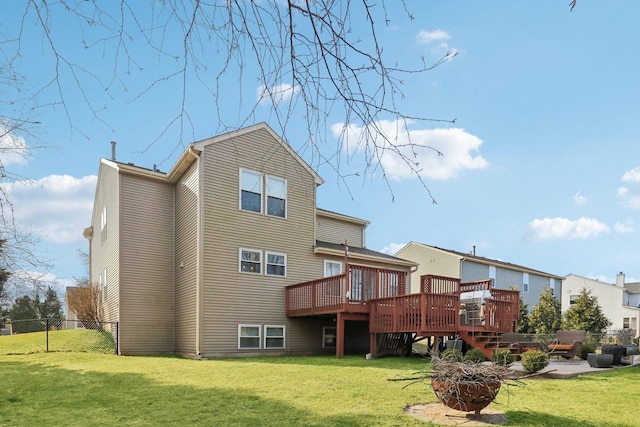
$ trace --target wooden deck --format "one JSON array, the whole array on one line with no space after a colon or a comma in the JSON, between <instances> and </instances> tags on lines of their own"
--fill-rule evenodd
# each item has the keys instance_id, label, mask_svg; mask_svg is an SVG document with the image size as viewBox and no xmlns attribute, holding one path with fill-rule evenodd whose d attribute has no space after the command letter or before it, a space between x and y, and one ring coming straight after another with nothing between
<instances>
[{"instance_id":1,"label":"wooden deck","mask_svg":"<svg viewBox=\"0 0 640 427\"><path fill-rule=\"evenodd\" d=\"M289 286L286 290L287 316L291 317L335 314L337 318L339 341L341 324L344 320L356 319L368 320L372 346L375 354L376 334L410 333L420 337L437 336L463 336L468 338L485 333L485 337L508 332L515 332L519 313L519 291L492 288L493 279L465 283L461 283L459 279L429 275L421 277L419 294L407 294L406 273L402 272L349 265L349 271L344 274ZM482 343L473 341L471 345L482 347ZM336 353L341 356L339 348Z\"/></svg>"}]
</instances>

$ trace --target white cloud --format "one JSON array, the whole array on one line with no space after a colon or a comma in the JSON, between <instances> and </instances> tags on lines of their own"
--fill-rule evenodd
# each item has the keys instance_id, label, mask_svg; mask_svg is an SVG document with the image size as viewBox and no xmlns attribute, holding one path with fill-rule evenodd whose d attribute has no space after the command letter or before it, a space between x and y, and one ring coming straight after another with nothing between
<instances>
[{"instance_id":1,"label":"white cloud","mask_svg":"<svg viewBox=\"0 0 640 427\"><path fill-rule=\"evenodd\" d=\"M27 161L27 152L28 148L25 139L16 135L10 131L10 129L5 123L0 123L0 161L2 166L5 167L12 164L24 165Z\"/></svg>"},{"instance_id":2,"label":"white cloud","mask_svg":"<svg viewBox=\"0 0 640 427\"><path fill-rule=\"evenodd\" d=\"M623 223L619 221L615 224L614 228L616 232L623 234L624 233L630 233L634 231L634 226L633 228L634 223L633 219L629 218L628 217L624 223Z\"/></svg>"},{"instance_id":3,"label":"white cloud","mask_svg":"<svg viewBox=\"0 0 640 427\"><path fill-rule=\"evenodd\" d=\"M581 239L587 239L596 237L602 233L609 233L610 229L607 225L594 219L582 217L576 220L572 220L560 217L553 218L535 219L529 224L529 235L535 240Z\"/></svg>"},{"instance_id":4,"label":"white cloud","mask_svg":"<svg viewBox=\"0 0 640 427\"><path fill-rule=\"evenodd\" d=\"M390 243L382 249L379 251L386 254L393 255L395 254L407 244L405 243L400 243L402 244L394 243Z\"/></svg>"},{"instance_id":5,"label":"white cloud","mask_svg":"<svg viewBox=\"0 0 640 427\"><path fill-rule=\"evenodd\" d=\"M335 138L342 138L344 142L344 150L351 154L359 152L379 161L387 177L392 180L400 181L416 177L416 174L423 178L438 180L446 180L454 178L462 171L486 168L489 164L482 156L475 154L483 143L481 139L459 128L447 129L433 129L407 130L399 122L381 121L372 125L369 129L356 125L335 124L330 127ZM380 130L389 140L385 140L377 134ZM364 136L368 134L372 139L367 142ZM378 147L374 154L373 143Z\"/></svg>"},{"instance_id":6,"label":"white cloud","mask_svg":"<svg viewBox=\"0 0 640 427\"><path fill-rule=\"evenodd\" d=\"M445 42L451 38L451 37L447 32L440 29L432 31L421 30L416 37L419 44L428 44L434 42Z\"/></svg>"},{"instance_id":7,"label":"white cloud","mask_svg":"<svg viewBox=\"0 0 640 427\"><path fill-rule=\"evenodd\" d=\"M580 191L578 191L573 197L576 204L581 205L586 204L588 200L585 196L582 195Z\"/></svg>"},{"instance_id":8,"label":"white cloud","mask_svg":"<svg viewBox=\"0 0 640 427\"><path fill-rule=\"evenodd\" d=\"M262 105L270 105L283 103L292 98L296 91L294 86L283 82L282 84L273 86L268 88L264 85L259 86L256 91L258 102Z\"/></svg>"},{"instance_id":9,"label":"white cloud","mask_svg":"<svg viewBox=\"0 0 640 427\"><path fill-rule=\"evenodd\" d=\"M622 178L622 181L627 182L629 182L640 183L640 166L625 172Z\"/></svg>"},{"instance_id":10,"label":"white cloud","mask_svg":"<svg viewBox=\"0 0 640 427\"><path fill-rule=\"evenodd\" d=\"M15 217L16 221L36 232L41 233L44 240L55 243L69 244L80 243L84 240L82 233L83 229L90 225L97 177L93 175L77 178L67 175L51 175L35 181L19 181L3 185L15 207Z\"/></svg>"},{"instance_id":11,"label":"white cloud","mask_svg":"<svg viewBox=\"0 0 640 427\"><path fill-rule=\"evenodd\" d=\"M619 187L616 191L617 196L622 199L622 204L631 208L640 210L640 167L636 167L636 168L626 171L621 178L622 181L631 184L628 186Z\"/></svg>"}]
</instances>

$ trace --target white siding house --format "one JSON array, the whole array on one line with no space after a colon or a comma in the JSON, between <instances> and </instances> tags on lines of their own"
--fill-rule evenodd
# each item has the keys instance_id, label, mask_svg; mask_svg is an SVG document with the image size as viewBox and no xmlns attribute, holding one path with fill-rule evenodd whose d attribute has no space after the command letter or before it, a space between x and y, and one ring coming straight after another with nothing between
<instances>
[{"instance_id":1,"label":"white siding house","mask_svg":"<svg viewBox=\"0 0 640 427\"><path fill-rule=\"evenodd\" d=\"M618 273L615 285L573 274L565 276L561 301L563 313L571 307L572 301L580 295L583 289L587 289L591 295L596 297L604 314L612 323L608 332L623 329L630 329L634 331L634 336L638 337L638 321L640 317L640 283L625 283L625 277L624 273Z\"/></svg>"}]
</instances>

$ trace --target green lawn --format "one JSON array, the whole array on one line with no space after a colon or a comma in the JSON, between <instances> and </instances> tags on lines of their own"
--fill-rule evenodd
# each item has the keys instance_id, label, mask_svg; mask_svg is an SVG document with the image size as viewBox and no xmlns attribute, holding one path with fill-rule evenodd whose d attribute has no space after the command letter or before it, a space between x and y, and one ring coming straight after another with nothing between
<instances>
[{"instance_id":1,"label":"green lawn","mask_svg":"<svg viewBox=\"0 0 640 427\"><path fill-rule=\"evenodd\" d=\"M409 375L429 365L424 359L387 358L368 362L362 357L303 357L197 361L166 357L129 357L91 353L54 352L23 355L0 355L0 426L110 426L114 425L135 426L264 426L369 426L382 425L413 426L427 424L404 414L403 409L407 403L436 401L426 383L402 389L404 383L387 380ZM637 426L634 410L640 398L640 368L626 368L567 380L529 379L524 387L511 387L500 392L493 407L506 413L508 425L529 426Z\"/></svg>"}]
</instances>

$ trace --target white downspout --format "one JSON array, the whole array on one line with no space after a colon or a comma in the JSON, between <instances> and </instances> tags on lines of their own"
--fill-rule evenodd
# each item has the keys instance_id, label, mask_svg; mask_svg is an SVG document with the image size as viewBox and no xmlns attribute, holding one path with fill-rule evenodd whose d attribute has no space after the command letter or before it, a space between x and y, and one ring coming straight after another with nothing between
<instances>
[{"instance_id":1,"label":"white downspout","mask_svg":"<svg viewBox=\"0 0 640 427\"><path fill-rule=\"evenodd\" d=\"M200 156L194 151L192 147L189 147L188 152L196 159L198 180L197 196L196 219L197 226L196 257L196 340L195 344L196 356L201 358L202 338L201 336L202 330L201 324L202 320L202 270L203 248L203 242L202 211L203 207L202 198L202 177L203 173L201 167L200 160Z\"/></svg>"}]
</instances>

